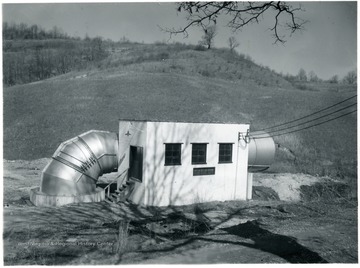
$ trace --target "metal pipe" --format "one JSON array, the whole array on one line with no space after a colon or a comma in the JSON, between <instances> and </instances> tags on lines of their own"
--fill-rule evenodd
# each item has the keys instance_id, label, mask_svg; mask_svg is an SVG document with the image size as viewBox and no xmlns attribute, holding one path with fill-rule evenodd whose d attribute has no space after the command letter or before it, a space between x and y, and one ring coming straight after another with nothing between
<instances>
[{"instance_id":1,"label":"metal pipe","mask_svg":"<svg viewBox=\"0 0 360 268\"><path fill-rule=\"evenodd\" d=\"M49 195L62 195L67 196L94 193L96 187L96 183L99 177L105 173L116 172L118 167L117 152L118 154L118 138L117 134L106 131L91 130L76 137L62 143L55 152L50 162L44 169L42 173L40 191Z\"/></svg>"}]
</instances>

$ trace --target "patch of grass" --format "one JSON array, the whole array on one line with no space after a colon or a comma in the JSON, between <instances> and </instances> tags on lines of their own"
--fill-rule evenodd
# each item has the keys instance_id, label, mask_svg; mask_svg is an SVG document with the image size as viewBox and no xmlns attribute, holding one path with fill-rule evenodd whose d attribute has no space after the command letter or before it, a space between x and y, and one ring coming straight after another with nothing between
<instances>
[{"instance_id":1,"label":"patch of grass","mask_svg":"<svg viewBox=\"0 0 360 268\"><path fill-rule=\"evenodd\" d=\"M345 203L352 206L357 207L357 197L356 190L353 189L354 183L352 182L335 182L331 181L327 182L317 183L311 186L305 185L300 186L301 193L301 197L304 202L322 202L331 203L338 202Z\"/></svg>"},{"instance_id":2,"label":"patch of grass","mask_svg":"<svg viewBox=\"0 0 360 268\"><path fill-rule=\"evenodd\" d=\"M200 70L199 72L201 75L206 77L210 77L212 73L207 69L203 70Z\"/></svg>"},{"instance_id":3,"label":"patch of grass","mask_svg":"<svg viewBox=\"0 0 360 268\"><path fill-rule=\"evenodd\" d=\"M148 61L162 61L169 58L169 53L167 52L157 52L153 53L143 53L139 55L127 58L124 58L126 59L119 61L124 65L128 65L138 63L142 63Z\"/></svg>"},{"instance_id":4,"label":"patch of grass","mask_svg":"<svg viewBox=\"0 0 360 268\"><path fill-rule=\"evenodd\" d=\"M125 253L130 249L128 249L129 239L129 225L130 221L126 220L120 220L119 223L118 232L116 235L116 240L114 244L114 250L120 260Z\"/></svg>"},{"instance_id":5,"label":"patch of grass","mask_svg":"<svg viewBox=\"0 0 360 268\"><path fill-rule=\"evenodd\" d=\"M99 66L99 69L118 68L136 71L144 71L145 66L147 72L170 72L169 68L176 69L181 69L183 73L191 75L197 74L209 77L219 77L224 79L239 80L240 73L242 81L249 81L254 84L259 85L266 85L292 88L291 84L273 71L266 67L259 66L252 61L251 58L245 55L232 52L227 49L213 49L209 50L202 46L187 45L181 43L167 44L163 42L158 42L154 44L134 44L130 47L119 43L119 48L112 51L111 55L101 62ZM168 59L175 60L176 66L173 61L170 66L163 62ZM147 62L157 63L158 64L144 66ZM226 66L223 71L221 66Z\"/></svg>"},{"instance_id":6,"label":"patch of grass","mask_svg":"<svg viewBox=\"0 0 360 268\"><path fill-rule=\"evenodd\" d=\"M307 83L294 83L293 85L298 89L302 90L313 91L318 91L318 88L317 90L315 86L314 88L311 84Z\"/></svg>"}]
</instances>

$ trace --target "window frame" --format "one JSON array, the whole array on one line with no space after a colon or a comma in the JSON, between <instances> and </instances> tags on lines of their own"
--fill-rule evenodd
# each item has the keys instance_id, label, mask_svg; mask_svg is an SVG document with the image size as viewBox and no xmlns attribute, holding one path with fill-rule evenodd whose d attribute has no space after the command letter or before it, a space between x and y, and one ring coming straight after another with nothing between
<instances>
[{"instance_id":1,"label":"window frame","mask_svg":"<svg viewBox=\"0 0 360 268\"><path fill-rule=\"evenodd\" d=\"M165 147L164 152L164 166L177 166L182 165L182 159L181 155L182 151L182 144L184 143L164 143ZM176 149L178 150L171 150L172 153L178 151L178 161L175 162L174 160L175 158L173 154L170 159L169 157L168 159L167 152L169 151L169 147L167 146L180 146ZM175 147L171 148L174 149L174 148ZM171 161L168 160L171 159Z\"/></svg>"},{"instance_id":2,"label":"window frame","mask_svg":"<svg viewBox=\"0 0 360 268\"><path fill-rule=\"evenodd\" d=\"M191 154L191 164L194 165L200 165L207 164L207 145L210 143L206 143L200 142L198 143L191 143L192 147ZM198 154L195 155L197 158L204 157L203 161L200 161L198 160L194 162L194 146L205 146L204 154L202 155ZM199 150L197 150L197 154L199 152Z\"/></svg>"},{"instance_id":3,"label":"window frame","mask_svg":"<svg viewBox=\"0 0 360 268\"><path fill-rule=\"evenodd\" d=\"M219 145L218 163L221 164L229 164L233 163L233 147L234 143L227 142L229 143L223 142L225 143L218 143ZM221 147L226 145L231 146L230 149L230 154L226 154L226 153L221 154ZM225 158L226 157L230 157L230 160L221 160L221 158ZM226 149L225 150L226 152Z\"/></svg>"}]
</instances>

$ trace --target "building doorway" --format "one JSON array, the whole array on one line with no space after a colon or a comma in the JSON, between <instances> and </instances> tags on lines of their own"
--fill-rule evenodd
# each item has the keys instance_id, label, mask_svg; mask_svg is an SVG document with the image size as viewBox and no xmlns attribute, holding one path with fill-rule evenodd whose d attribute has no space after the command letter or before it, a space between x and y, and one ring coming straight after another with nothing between
<instances>
[{"instance_id":1,"label":"building doorway","mask_svg":"<svg viewBox=\"0 0 360 268\"><path fill-rule=\"evenodd\" d=\"M142 182L143 178L143 147L134 146L130 146L130 153L129 172L129 179L135 180L137 181Z\"/></svg>"}]
</instances>

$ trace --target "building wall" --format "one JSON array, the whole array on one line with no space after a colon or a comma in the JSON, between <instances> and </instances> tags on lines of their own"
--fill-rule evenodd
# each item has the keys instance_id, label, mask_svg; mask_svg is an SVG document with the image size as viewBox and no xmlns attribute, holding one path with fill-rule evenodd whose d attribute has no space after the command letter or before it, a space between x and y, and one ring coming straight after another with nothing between
<instances>
[{"instance_id":1,"label":"building wall","mask_svg":"<svg viewBox=\"0 0 360 268\"><path fill-rule=\"evenodd\" d=\"M247 175L248 145L242 140L238 143L238 132L246 133L250 126L243 124L209 124L187 123L155 122L147 122L146 151L144 155L144 185L145 189L144 196L144 204L157 206L176 205L180 205L217 200L221 201L237 199L246 199L247 187ZM165 143L182 143L182 164L175 166L165 166ZM191 159L192 147L191 143L208 143L207 148L207 163L199 165L191 165ZM218 164L219 147L219 143L234 143L233 148L232 163L224 164ZM215 175L199 176L193 176L193 168L215 167Z\"/></svg>"},{"instance_id":2,"label":"building wall","mask_svg":"<svg viewBox=\"0 0 360 268\"><path fill-rule=\"evenodd\" d=\"M147 128L147 123L143 121L119 121L119 148L118 161L119 165L118 170L118 175L122 174L127 175L125 172L127 172L129 168L129 160L130 146L139 146L143 147L143 153L145 158L147 148L146 144ZM143 183L135 183L134 188L129 198L135 203L139 204L143 204L145 201L145 184L143 180ZM120 176L118 179L118 189L124 182L124 176ZM144 179L146 175L146 171L143 164L143 177Z\"/></svg>"}]
</instances>

